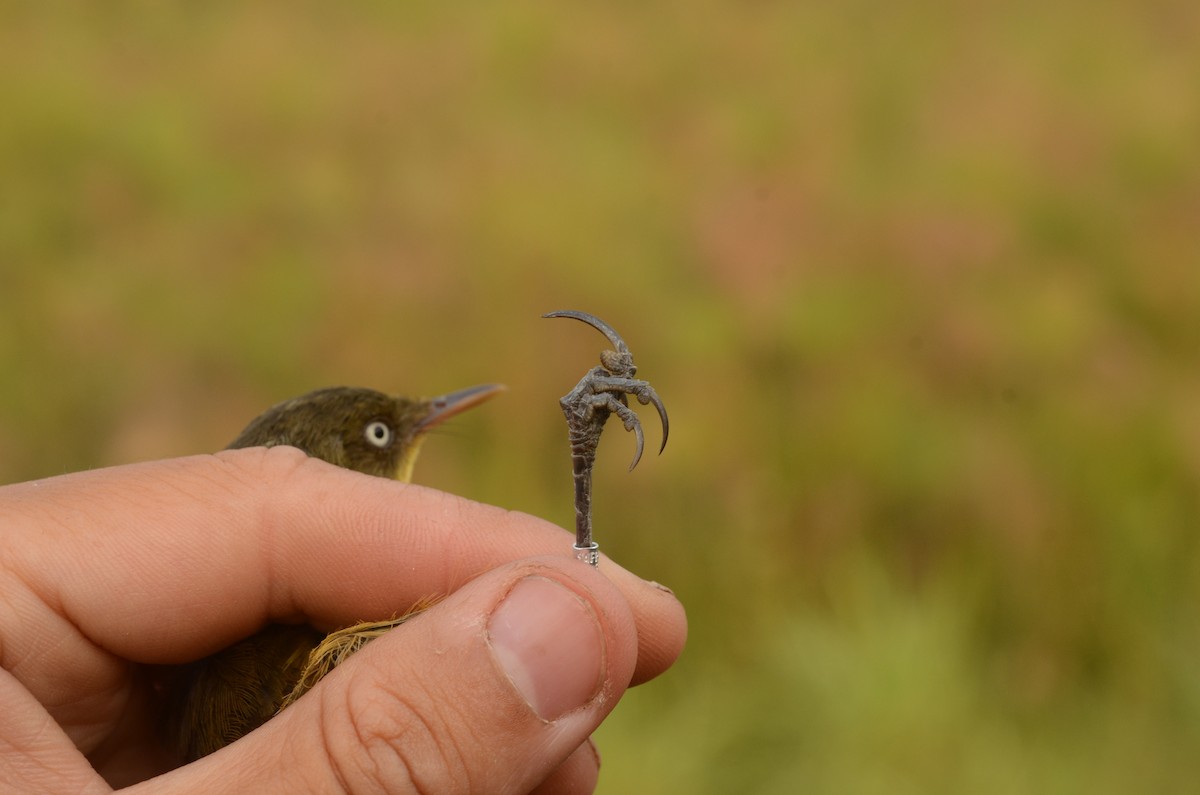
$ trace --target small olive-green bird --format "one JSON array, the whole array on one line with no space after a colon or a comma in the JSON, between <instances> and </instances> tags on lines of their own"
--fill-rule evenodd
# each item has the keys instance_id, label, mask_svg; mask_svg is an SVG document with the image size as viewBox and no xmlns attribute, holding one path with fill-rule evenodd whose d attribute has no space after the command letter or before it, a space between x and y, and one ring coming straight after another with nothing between
<instances>
[{"instance_id":1,"label":"small olive-green bird","mask_svg":"<svg viewBox=\"0 0 1200 795\"><path fill-rule=\"evenodd\" d=\"M179 752L189 761L205 756L253 730L310 689L325 674L368 641L400 623L414 613L405 616L351 626L327 635L305 625L272 625L222 651L188 666L176 686L168 715L169 729ZM453 416L488 399L504 389L500 384L484 384L430 399L399 398L369 389L342 387L321 389L276 405L252 421L228 449L288 444L326 462L371 475L409 481L420 446L428 431Z\"/></svg>"}]
</instances>

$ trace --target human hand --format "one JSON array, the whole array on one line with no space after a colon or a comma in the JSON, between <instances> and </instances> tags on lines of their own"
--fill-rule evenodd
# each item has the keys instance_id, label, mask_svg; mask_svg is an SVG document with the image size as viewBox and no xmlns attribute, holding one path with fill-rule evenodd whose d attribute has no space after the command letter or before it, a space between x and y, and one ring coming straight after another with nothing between
<instances>
[{"instance_id":1,"label":"human hand","mask_svg":"<svg viewBox=\"0 0 1200 795\"><path fill-rule=\"evenodd\" d=\"M546 522L432 490L348 472L285 447L243 450L79 473L0 489L0 780L22 792L99 792L140 781L129 792L590 792L598 775L598 759L588 737L628 687L659 675L679 656L687 632L683 610L673 596L604 559L599 572L572 559L568 534ZM327 630L367 617L391 615L438 593L448 596L425 613L367 645L293 705L246 738L178 770L160 726L162 667L201 658L270 622L306 621Z\"/></svg>"}]
</instances>

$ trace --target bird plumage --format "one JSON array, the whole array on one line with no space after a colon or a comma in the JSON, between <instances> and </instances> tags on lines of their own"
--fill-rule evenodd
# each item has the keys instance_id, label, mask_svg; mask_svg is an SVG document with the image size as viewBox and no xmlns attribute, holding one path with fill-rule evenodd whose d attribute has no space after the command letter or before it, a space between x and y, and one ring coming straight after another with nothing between
<instances>
[{"instance_id":1,"label":"bird plumage","mask_svg":"<svg viewBox=\"0 0 1200 795\"><path fill-rule=\"evenodd\" d=\"M167 717L177 750L189 761L207 755L253 730L316 684L329 671L364 644L425 608L420 604L402 616L354 625L326 635L306 625L270 624L244 640L184 668ZM323 388L275 405L249 423L228 448L289 445L332 464L370 475L408 481L424 435L437 424L497 394L503 387L491 383L428 399L400 398L369 389L346 387Z\"/></svg>"}]
</instances>

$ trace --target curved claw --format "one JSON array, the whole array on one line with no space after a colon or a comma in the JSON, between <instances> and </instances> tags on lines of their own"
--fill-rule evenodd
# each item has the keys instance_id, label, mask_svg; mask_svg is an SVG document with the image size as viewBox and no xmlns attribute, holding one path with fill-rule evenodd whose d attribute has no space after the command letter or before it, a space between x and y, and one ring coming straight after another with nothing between
<instances>
[{"instance_id":1,"label":"curved claw","mask_svg":"<svg viewBox=\"0 0 1200 795\"><path fill-rule=\"evenodd\" d=\"M543 314L542 318L567 317L577 319L592 326L605 335L614 346L618 353L629 353L629 348L617 332L608 324L593 315L575 310L559 310Z\"/></svg>"},{"instance_id":2,"label":"curved claw","mask_svg":"<svg viewBox=\"0 0 1200 795\"><path fill-rule=\"evenodd\" d=\"M646 395L639 395L639 402L644 403L651 403L656 409L660 417L663 431L662 441L660 446L659 455L664 450L667 442L669 431L669 421L665 407L655 391L652 388L647 390Z\"/></svg>"},{"instance_id":3,"label":"curved claw","mask_svg":"<svg viewBox=\"0 0 1200 795\"><path fill-rule=\"evenodd\" d=\"M633 470L640 460L644 449L644 434L642 430L641 423L635 419L631 429L634 431L636 440L636 448L634 457L628 471Z\"/></svg>"},{"instance_id":4,"label":"curved claw","mask_svg":"<svg viewBox=\"0 0 1200 795\"><path fill-rule=\"evenodd\" d=\"M603 405L618 416L621 420L626 431L634 431L636 442L636 447L634 456L629 468L631 472L639 462L644 450L644 435L641 423L636 413L629 408L623 394L616 396L610 394L602 398Z\"/></svg>"}]
</instances>

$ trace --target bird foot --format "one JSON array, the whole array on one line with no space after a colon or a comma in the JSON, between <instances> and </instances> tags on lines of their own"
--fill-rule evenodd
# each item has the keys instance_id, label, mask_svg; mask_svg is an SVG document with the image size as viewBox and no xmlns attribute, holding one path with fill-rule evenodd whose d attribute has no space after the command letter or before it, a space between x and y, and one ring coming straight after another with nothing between
<instances>
[{"instance_id":1,"label":"bird foot","mask_svg":"<svg viewBox=\"0 0 1200 795\"><path fill-rule=\"evenodd\" d=\"M602 431L609 416L616 414L621 420L626 431L635 433L636 447L630 470L640 461L644 447L644 435L640 419L628 406L628 396L632 395L642 405L652 404L658 412L663 430L660 454L665 447L670 429L666 409L654 388L646 381L635 378L637 371L632 354L620 335L608 324L592 315L572 310L549 312L543 317L570 317L591 325L605 335L616 350L604 350L600 357L601 365L590 370L569 393L560 399L560 405L567 420L576 487L576 550L580 557L595 565L598 558L597 548L591 536L591 513L590 509L591 471Z\"/></svg>"}]
</instances>

